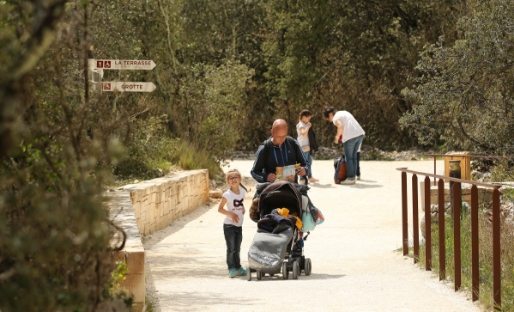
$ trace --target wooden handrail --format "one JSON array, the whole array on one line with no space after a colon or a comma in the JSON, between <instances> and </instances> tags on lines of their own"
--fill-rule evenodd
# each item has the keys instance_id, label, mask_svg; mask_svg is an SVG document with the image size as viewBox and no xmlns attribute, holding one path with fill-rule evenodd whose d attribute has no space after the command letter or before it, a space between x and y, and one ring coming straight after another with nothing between
<instances>
[{"instance_id":1,"label":"wooden handrail","mask_svg":"<svg viewBox=\"0 0 514 312\"><path fill-rule=\"evenodd\" d=\"M423 172L411 170L405 167L400 167L402 168L396 168L396 170L407 173L427 176L435 178L442 179L447 182L449 181L467 184L469 184L490 188L495 189L499 188L503 186L512 186L507 184L499 182L493 182L489 183L469 180L467 180L456 178L440 175Z\"/></svg>"},{"instance_id":2,"label":"wooden handrail","mask_svg":"<svg viewBox=\"0 0 514 312\"><path fill-rule=\"evenodd\" d=\"M491 239L492 247L492 269L493 285L492 294L495 310L501 310L501 278L502 274L501 261L501 211L500 207L501 193L499 189L504 183L486 183L455 178L411 170L407 168L397 168L401 173L402 221L402 244L404 255L409 255L409 241L408 232L409 218L407 174L412 174L412 193L413 259L415 264L419 261L418 188L418 176L425 176L424 181L425 234L426 238L425 244L426 260L425 266L426 270L431 270L432 256L431 224L432 220L432 204L431 200L429 182L431 176L438 180L438 198L437 202L438 214L438 224L439 276L440 280L446 280L446 231L445 227L446 221L446 210L444 186L446 180L450 182L450 201L452 209L453 259L454 285L457 292L461 287L462 264L461 235L461 205L462 199L461 184L471 184L471 207L470 211L471 223L471 259L472 301L479 300L480 289L479 224L479 198L478 186L492 188L492 235Z\"/></svg>"},{"instance_id":3,"label":"wooden handrail","mask_svg":"<svg viewBox=\"0 0 514 312\"><path fill-rule=\"evenodd\" d=\"M435 157L440 157L449 156L447 157L456 156L469 156L470 158L487 159L500 159L498 160L505 159L514 159L514 156L505 156L491 155L471 154L454 154L456 155L450 154L431 153L429 154L425 154L426 156Z\"/></svg>"}]
</instances>

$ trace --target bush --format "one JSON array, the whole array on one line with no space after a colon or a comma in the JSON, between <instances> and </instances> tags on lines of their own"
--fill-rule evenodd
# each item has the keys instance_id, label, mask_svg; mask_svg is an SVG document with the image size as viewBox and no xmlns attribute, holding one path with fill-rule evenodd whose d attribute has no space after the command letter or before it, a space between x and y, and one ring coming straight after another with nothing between
<instances>
[{"instance_id":1,"label":"bush","mask_svg":"<svg viewBox=\"0 0 514 312\"><path fill-rule=\"evenodd\" d=\"M142 160L132 158L128 158L121 161L115 166L113 171L114 175L120 179L150 179L162 176L163 172L156 168L150 166Z\"/></svg>"},{"instance_id":2,"label":"bush","mask_svg":"<svg viewBox=\"0 0 514 312\"><path fill-rule=\"evenodd\" d=\"M506 161L500 163L492 169L491 174L491 180L497 182L510 181L514 181L514 166L509 166L508 162Z\"/></svg>"},{"instance_id":3,"label":"bush","mask_svg":"<svg viewBox=\"0 0 514 312\"><path fill-rule=\"evenodd\" d=\"M208 152L200 150L196 148L185 142L181 142L176 148L174 152L175 153L172 159L182 168L187 170L198 169L208 169L210 174L211 178L215 178L222 174L222 171L218 162L214 161Z\"/></svg>"},{"instance_id":4,"label":"bush","mask_svg":"<svg viewBox=\"0 0 514 312\"><path fill-rule=\"evenodd\" d=\"M491 224L487 221L487 217L480 213L479 220L479 243L480 299L481 303L485 305L489 309L493 307L492 286L492 229ZM514 250L508 247L510 243L514 240L514 227L503 222L501 235L502 251L501 261L503 270L502 273L502 305L503 311L514 311ZM470 214L464 215L461 222L461 242L462 288L471 290L471 227ZM453 220L447 217L445 224L446 269L446 275L447 279L454 279L454 263L453 232ZM432 224L432 267L435 272L439 272L438 228L437 224ZM425 248L420 248L420 265L425 267Z\"/></svg>"},{"instance_id":5,"label":"bush","mask_svg":"<svg viewBox=\"0 0 514 312\"><path fill-rule=\"evenodd\" d=\"M174 139L169 137L162 123L145 121L147 126L145 130L142 126L132 140L125 157L113 167L113 172L117 178L122 180L127 179L150 179L162 176L169 173L173 168L177 166L184 170L201 169L208 169L212 178L222 173L221 167L213 154L180 139Z\"/></svg>"},{"instance_id":6,"label":"bush","mask_svg":"<svg viewBox=\"0 0 514 312\"><path fill-rule=\"evenodd\" d=\"M490 1L470 3L467 15L461 18L458 23L461 37L453 43L446 43L442 37L437 44L427 46L423 52L417 67L419 74L416 87L412 89L406 89L402 92L404 97L413 104L412 110L408 112L400 119L400 123L417 137L420 144L432 146L443 144L449 149L460 149L484 151L489 153L512 155L514 151L512 140L514 133L514 104L513 97L514 73L511 65L514 48L511 27L514 16L510 0L494 0Z\"/></svg>"},{"instance_id":7,"label":"bush","mask_svg":"<svg viewBox=\"0 0 514 312\"><path fill-rule=\"evenodd\" d=\"M100 195L103 191L102 184L104 173L100 170L95 170L96 164L94 153L89 154L89 158L79 161L71 149L47 148L43 150L32 147L19 149L10 159L3 159L0 163L0 251L0 310L5 311L52 311L63 310L88 311L112 299L104 291L108 286L111 271L113 267L110 244L114 229L109 226L108 212ZM50 153L52 162L48 162L45 153Z\"/></svg>"}]
</instances>

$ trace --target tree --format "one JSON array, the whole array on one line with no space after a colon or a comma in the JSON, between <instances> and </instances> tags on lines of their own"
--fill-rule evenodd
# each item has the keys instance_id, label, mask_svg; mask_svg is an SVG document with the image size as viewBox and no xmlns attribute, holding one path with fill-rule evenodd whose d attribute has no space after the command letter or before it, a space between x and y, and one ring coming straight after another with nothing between
<instances>
[{"instance_id":1,"label":"tree","mask_svg":"<svg viewBox=\"0 0 514 312\"><path fill-rule=\"evenodd\" d=\"M436 4L430 1L279 1L266 1L267 22L270 34L264 44L268 67L266 74L268 90L279 115L287 117L293 123L299 110L309 108L319 114L326 105L351 111L363 125L367 133L366 143L386 149L412 146L415 142L399 127L398 120L410 107L401 94L402 89L412 84L412 73L418 59L418 53L426 43L441 35L442 26L446 27L445 35L452 37L454 28L450 18L460 13L461 1L447 1ZM323 143L329 144L332 137L328 132L331 128L319 127Z\"/></svg>"},{"instance_id":2,"label":"tree","mask_svg":"<svg viewBox=\"0 0 514 312\"><path fill-rule=\"evenodd\" d=\"M511 2L503 0L496 0L488 2L471 2L467 14L460 19L458 23L461 35L452 45L444 46L444 37L436 44L430 45L423 51L422 58L418 64L419 77L415 88L405 90L405 94L414 104L412 110L402 117L401 122L404 127L411 129L421 144L443 144L450 148L457 148L510 155L514 152L512 141L514 134L514 73L513 68L514 43L512 29L514 14L509 8Z\"/></svg>"}]
</instances>

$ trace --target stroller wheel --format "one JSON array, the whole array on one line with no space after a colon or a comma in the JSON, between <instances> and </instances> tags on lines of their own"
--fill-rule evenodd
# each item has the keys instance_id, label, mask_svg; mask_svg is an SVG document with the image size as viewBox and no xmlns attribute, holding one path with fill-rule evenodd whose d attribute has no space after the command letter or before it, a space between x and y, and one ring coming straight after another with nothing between
<instances>
[{"instance_id":1,"label":"stroller wheel","mask_svg":"<svg viewBox=\"0 0 514 312\"><path fill-rule=\"evenodd\" d=\"M282 278L285 280L289 279L288 278L288 273L287 262L284 261L282 264L282 270L281 268Z\"/></svg>"},{"instance_id":2,"label":"stroller wheel","mask_svg":"<svg viewBox=\"0 0 514 312\"><path fill-rule=\"evenodd\" d=\"M305 261L305 266L304 271L306 276L307 276L311 275L312 269L312 263L310 258L306 258Z\"/></svg>"},{"instance_id":3,"label":"stroller wheel","mask_svg":"<svg viewBox=\"0 0 514 312\"><path fill-rule=\"evenodd\" d=\"M252 270L249 269L248 272L248 276L247 277L248 281L251 281L252 279Z\"/></svg>"},{"instance_id":4,"label":"stroller wheel","mask_svg":"<svg viewBox=\"0 0 514 312\"><path fill-rule=\"evenodd\" d=\"M292 279L297 280L300 273L300 268L298 260L293 262L292 275Z\"/></svg>"},{"instance_id":5,"label":"stroller wheel","mask_svg":"<svg viewBox=\"0 0 514 312\"><path fill-rule=\"evenodd\" d=\"M262 280L263 273L261 271L257 271L256 276L257 274L257 280L260 280L258 281Z\"/></svg>"}]
</instances>

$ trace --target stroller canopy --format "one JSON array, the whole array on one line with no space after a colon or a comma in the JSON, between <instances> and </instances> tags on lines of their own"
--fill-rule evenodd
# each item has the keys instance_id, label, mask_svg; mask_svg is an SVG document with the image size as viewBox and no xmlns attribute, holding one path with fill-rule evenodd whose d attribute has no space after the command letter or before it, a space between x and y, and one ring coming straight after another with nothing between
<instances>
[{"instance_id":1,"label":"stroller canopy","mask_svg":"<svg viewBox=\"0 0 514 312\"><path fill-rule=\"evenodd\" d=\"M261 193L259 203L260 218L271 213L272 210L278 208L288 208L290 215L302 216L302 199L301 195L297 189L292 183L285 181L279 181L268 185Z\"/></svg>"}]
</instances>

